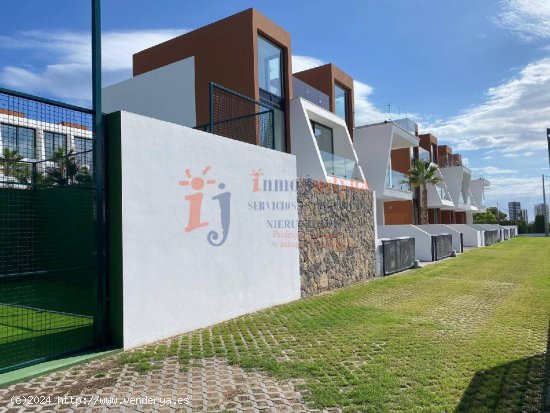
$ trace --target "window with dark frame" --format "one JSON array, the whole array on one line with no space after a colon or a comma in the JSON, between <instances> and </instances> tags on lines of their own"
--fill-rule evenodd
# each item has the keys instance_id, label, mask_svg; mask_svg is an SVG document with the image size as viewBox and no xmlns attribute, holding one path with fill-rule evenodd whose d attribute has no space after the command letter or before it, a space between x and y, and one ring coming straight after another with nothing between
<instances>
[{"instance_id":1,"label":"window with dark frame","mask_svg":"<svg viewBox=\"0 0 550 413\"><path fill-rule=\"evenodd\" d=\"M36 159L37 154L36 151L36 133L35 129L9 124L1 124L1 130L2 144L3 148L7 148L12 151L16 151L20 157L30 159Z\"/></svg>"},{"instance_id":2,"label":"window with dark frame","mask_svg":"<svg viewBox=\"0 0 550 413\"><path fill-rule=\"evenodd\" d=\"M348 90L337 83L335 83L334 86L335 113L338 116L348 122Z\"/></svg>"},{"instance_id":3,"label":"window with dark frame","mask_svg":"<svg viewBox=\"0 0 550 413\"><path fill-rule=\"evenodd\" d=\"M284 97L283 66L283 52L282 48L274 44L262 36L258 34L258 62L259 88L269 93L278 97Z\"/></svg>"},{"instance_id":4,"label":"window with dark frame","mask_svg":"<svg viewBox=\"0 0 550 413\"><path fill-rule=\"evenodd\" d=\"M334 154L334 145L333 132L332 128L323 125L315 121L311 120L312 129L320 151L325 152L330 154Z\"/></svg>"},{"instance_id":5,"label":"window with dark frame","mask_svg":"<svg viewBox=\"0 0 550 413\"><path fill-rule=\"evenodd\" d=\"M44 133L45 159L51 159L55 151L62 148L64 156L67 153L67 135L54 132L45 131Z\"/></svg>"},{"instance_id":6,"label":"window with dark frame","mask_svg":"<svg viewBox=\"0 0 550 413\"><path fill-rule=\"evenodd\" d=\"M257 36L257 55L259 96L261 102L266 104L273 108L274 136L273 149L286 152L285 107L284 90L285 86L284 71L284 52L282 48L258 33Z\"/></svg>"},{"instance_id":7,"label":"window with dark frame","mask_svg":"<svg viewBox=\"0 0 550 413\"><path fill-rule=\"evenodd\" d=\"M93 157L92 151L93 147L93 143L92 139L88 138L74 136L74 144L76 155L76 160L80 165L89 166L91 165Z\"/></svg>"}]
</instances>

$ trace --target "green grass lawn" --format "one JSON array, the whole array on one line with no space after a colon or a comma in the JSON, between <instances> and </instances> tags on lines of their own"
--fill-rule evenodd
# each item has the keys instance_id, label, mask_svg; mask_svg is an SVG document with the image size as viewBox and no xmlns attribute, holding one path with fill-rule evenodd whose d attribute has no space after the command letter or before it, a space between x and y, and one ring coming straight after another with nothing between
<instances>
[{"instance_id":1,"label":"green grass lawn","mask_svg":"<svg viewBox=\"0 0 550 413\"><path fill-rule=\"evenodd\" d=\"M56 312L10 305L0 304L0 370L31 360L58 355L69 351L91 346L93 342L93 317Z\"/></svg>"},{"instance_id":2,"label":"green grass lawn","mask_svg":"<svg viewBox=\"0 0 550 413\"><path fill-rule=\"evenodd\" d=\"M255 368L277 377L303 379L308 401L312 407L339 407L348 412L513 412L540 412L542 405L550 310L550 240L542 238L518 238L490 247L473 250L438 264L278 307L223 323L150 348L122 355L119 362L132 364L142 371L152 367L165 357L177 355L185 366L201 358L222 357L246 368Z\"/></svg>"}]
</instances>

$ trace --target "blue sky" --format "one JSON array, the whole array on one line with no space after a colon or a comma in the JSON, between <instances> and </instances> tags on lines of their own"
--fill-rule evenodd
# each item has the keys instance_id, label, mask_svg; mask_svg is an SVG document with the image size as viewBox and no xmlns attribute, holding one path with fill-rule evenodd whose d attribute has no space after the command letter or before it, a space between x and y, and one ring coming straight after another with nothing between
<instances>
[{"instance_id":1,"label":"blue sky","mask_svg":"<svg viewBox=\"0 0 550 413\"><path fill-rule=\"evenodd\" d=\"M544 129L550 124L550 0L402 0L396 1L362 0L240 1L232 0L184 1L177 0L103 0L104 59L104 83L112 83L130 76L132 53L194 28L204 25L249 7L255 7L291 33L295 70L332 61L356 79L356 118L359 125L405 114L415 118L421 124L421 132L432 132L444 143L450 144L467 158L475 175L483 175L492 181L492 187L487 192L488 204L504 206L511 200L521 201L533 218L533 204L541 201L540 175L549 171ZM0 85L89 106L89 6L86 0L27 1L23 3L9 2L3 6L3 23L0 29Z\"/></svg>"}]
</instances>

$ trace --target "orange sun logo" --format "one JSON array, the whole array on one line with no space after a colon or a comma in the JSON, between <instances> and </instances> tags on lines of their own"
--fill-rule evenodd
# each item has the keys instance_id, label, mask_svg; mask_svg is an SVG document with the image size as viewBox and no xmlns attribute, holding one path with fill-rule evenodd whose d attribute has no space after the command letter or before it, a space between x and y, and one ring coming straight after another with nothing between
<instances>
[{"instance_id":1,"label":"orange sun logo","mask_svg":"<svg viewBox=\"0 0 550 413\"><path fill-rule=\"evenodd\" d=\"M179 185L184 186L191 186L194 190L199 191L204 188L206 184L211 185L216 183L216 180L205 180L201 177L193 177L189 169L185 169L185 176L191 180L179 181ZM202 172L202 176L206 176L211 168L211 166L206 166Z\"/></svg>"}]
</instances>

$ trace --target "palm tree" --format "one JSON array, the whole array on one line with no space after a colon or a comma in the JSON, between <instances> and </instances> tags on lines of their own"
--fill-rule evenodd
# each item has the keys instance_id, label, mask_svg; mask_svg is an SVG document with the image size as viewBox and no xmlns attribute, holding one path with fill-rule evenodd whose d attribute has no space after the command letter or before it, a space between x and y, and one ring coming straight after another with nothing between
<instances>
[{"instance_id":1,"label":"palm tree","mask_svg":"<svg viewBox=\"0 0 550 413\"><path fill-rule=\"evenodd\" d=\"M46 167L46 173L48 181L60 186L67 185L92 184L92 177L87 167L80 164L73 150L70 150L68 154L65 154L62 148L60 148L55 150L50 159L49 159L54 165Z\"/></svg>"},{"instance_id":2,"label":"palm tree","mask_svg":"<svg viewBox=\"0 0 550 413\"><path fill-rule=\"evenodd\" d=\"M23 158L16 150L11 150L5 146L0 157L0 169L5 178L13 178L13 183L19 183L26 184L30 183L31 175L31 166L29 163L21 162Z\"/></svg>"},{"instance_id":3,"label":"palm tree","mask_svg":"<svg viewBox=\"0 0 550 413\"><path fill-rule=\"evenodd\" d=\"M438 173L438 166L429 162L419 160L414 163L414 166L410 169L408 179L401 183L408 184L412 188L420 188L420 203L419 207L420 213L420 225L429 224L427 197L427 185L431 184L436 185L442 182L442 180Z\"/></svg>"}]
</instances>

